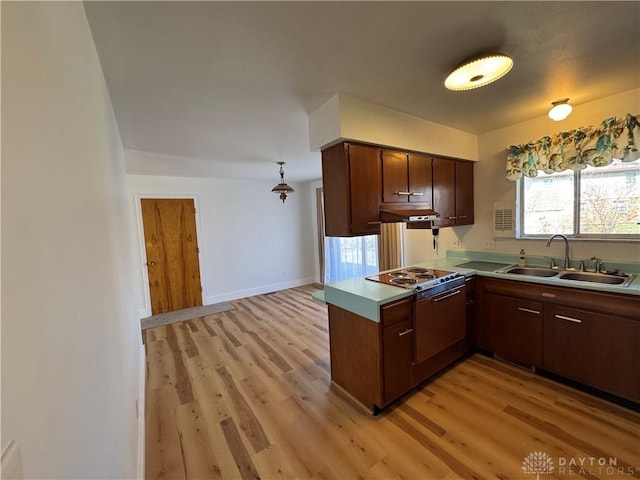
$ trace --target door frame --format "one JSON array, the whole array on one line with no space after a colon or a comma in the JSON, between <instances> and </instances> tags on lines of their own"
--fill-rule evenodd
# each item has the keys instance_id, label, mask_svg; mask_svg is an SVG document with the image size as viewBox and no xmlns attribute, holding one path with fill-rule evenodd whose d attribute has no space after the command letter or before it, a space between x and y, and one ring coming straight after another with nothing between
<instances>
[{"instance_id":1,"label":"door frame","mask_svg":"<svg viewBox=\"0 0 640 480\"><path fill-rule=\"evenodd\" d=\"M205 270L204 267L204 244L200 241L202 240L200 221L199 194L135 194L135 200L136 216L138 235L138 243L141 261L142 278L144 301L144 317L151 316L151 304L147 263L144 230L141 201L143 199L169 199L174 200L187 199L194 200L196 233L199 252L198 255L200 274L200 279L202 287L201 297L203 306L207 304L205 295L207 291Z\"/></svg>"}]
</instances>

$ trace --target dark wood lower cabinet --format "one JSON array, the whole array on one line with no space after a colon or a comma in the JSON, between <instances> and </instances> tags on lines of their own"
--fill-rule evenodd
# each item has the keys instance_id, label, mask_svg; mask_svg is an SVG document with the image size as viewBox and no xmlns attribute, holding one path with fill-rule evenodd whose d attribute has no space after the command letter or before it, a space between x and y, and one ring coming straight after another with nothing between
<instances>
[{"instance_id":1,"label":"dark wood lower cabinet","mask_svg":"<svg viewBox=\"0 0 640 480\"><path fill-rule=\"evenodd\" d=\"M380 323L333 305L329 305L329 326L332 380L374 413L397 399L412 388L458 360L471 348L470 338L474 339L476 347L488 350L508 360L518 362L633 402L638 405L640 398L640 296L612 294L514 281L477 277L474 282L419 303L409 297L380 306ZM475 328L467 328L475 316ZM465 298L475 299L476 303L465 302Z\"/></svg>"},{"instance_id":2,"label":"dark wood lower cabinet","mask_svg":"<svg viewBox=\"0 0 640 480\"><path fill-rule=\"evenodd\" d=\"M547 333L550 365L552 372L625 398L640 400L640 322L637 320L551 305L546 320L550 323Z\"/></svg>"},{"instance_id":3,"label":"dark wood lower cabinet","mask_svg":"<svg viewBox=\"0 0 640 480\"><path fill-rule=\"evenodd\" d=\"M383 358L383 398L385 404L390 402L401 396L413 387L412 381L413 345L413 331L410 320L405 320L390 327L384 328L382 336Z\"/></svg>"},{"instance_id":4,"label":"dark wood lower cabinet","mask_svg":"<svg viewBox=\"0 0 640 480\"><path fill-rule=\"evenodd\" d=\"M466 330L465 319L465 285L447 291L432 297L420 300L414 302L415 348L415 363L419 364L428 360L452 345L465 339Z\"/></svg>"},{"instance_id":5,"label":"dark wood lower cabinet","mask_svg":"<svg viewBox=\"0 0 640 480\"><path fill-rule=\"evenodd\" d=\"M635 402L640 402L640 297L534 284L524 282L481 278L477 278L478 317L476 337L483 347L502 357L536 367L556 375Z\"/></svg>"},{"instance_id":6,"label":"dark wood lower cabinet","mask_svg":"<svg viewBox=\"0 0 640 480\"><path fill-rule=\"evenodd\" d=\"M375 412L397 399L417 385L462 357L465 352L465 287L461 286L453 292L445 292L422 305L432 307L419 315L429 314L424 319L422 339L416 339L415 322L416 303L411 297L380 306L381 321L378 323L336 306L329 304L329 326L332 381L348 392L365 406ZM423 357L416 363L416 348L420 341L424 343L420 351Z\"/></svg>"},{"instance_id":7,"label":"dark wood lower cabinet","mask_svg":"<svg viewBox=\"0 0 640 480\"><path fill-rule=\"evenodd\" d=\"M543 307L542 303L519 298L489 293L485 297L485 310L489 348L495 353L508 359L531 366L541 366L543 355Z\"/></svg>"}]
</instances>

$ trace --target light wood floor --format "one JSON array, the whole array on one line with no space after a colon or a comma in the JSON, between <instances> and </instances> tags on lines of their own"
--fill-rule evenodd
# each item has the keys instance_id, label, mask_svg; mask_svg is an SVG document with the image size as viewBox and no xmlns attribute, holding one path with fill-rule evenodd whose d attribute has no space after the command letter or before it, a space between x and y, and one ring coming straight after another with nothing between
<instances>
[{"instance_id":1,"label":"light wood floor","mask_svg":"<svg viewBox=\"0 0 640 480\"><path fill-rule=\"evenodd\" d=\"M309 286L234 301L235 310L145 331L147 351L146 478L185 478L340 479L373 478L438 479L535 479L537 475L523 471L523 459L533 451L549 455L554 471L539 478L640 478L640 415L631 411L478 354L463 361L433 381L416 390L375 418L361 410L330 383L326 309L309 300L314 289ZM604 458L608 466L597 465Z\"/></svg>"}]
</instances>

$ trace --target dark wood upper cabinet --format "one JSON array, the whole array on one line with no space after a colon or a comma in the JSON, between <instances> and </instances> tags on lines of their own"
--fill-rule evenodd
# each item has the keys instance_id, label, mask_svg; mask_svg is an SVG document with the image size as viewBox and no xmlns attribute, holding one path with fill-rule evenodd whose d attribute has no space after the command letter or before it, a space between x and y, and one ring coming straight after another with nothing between
<instances>
[{"instance_id":1,"label":"dark wood upper cabinet","mask_svg":"<svg viewBox=\"0 0 640 480\"><path fill-rule=\"evenodd\" d=\"M457 160L455 162L455 205L456 225L469 225L474 223L474 177L473 172L475 163Z\"/></svg>"},{"instance_id":2,"label":"dark wood upper cabinet","mask_svg":"<svg viewBox=\"0 0 640 480\"><path fill-rule=\"evenodd\" d=\"M380 161L381 149L376 147L345 142L325 149L322 153L322 165L325 219L325 235L330 236L354 236L380 233L380 210L382 183L381 165Z\"/></svg>"},{"instance_id":3,"label":"dark wood upper cabinet","mask_svg":"<svg viewBox=\"0 0 640 480\"><path fill-rule=\"evenodd\" d=\"M431 208L432 202L432 175L431 158L423 154L386 150L382 151L382 178L383 184L382 199L383 203L399 203L424 204L424 208Z\"/></svg>"},{"instance_id":4,"label":"dark wood upper cabinet","mask_svg":"<svg viewBox=\"0 0 640 480\"><path fill-rule=\"evenodd\" d=\"M451 226L455 225L455 162L449 159L433 158L432 164L433 184L433 209L441 215L435 223L437 227Z\"/></svg>"},{"instance_id":5,"label":"dark wood upper cabinet","mask_svg":"<svg viewBox=\"0 0 640 480\"><path fill-rule=\"evenodd\" d=\"M409 178L409 190L411 193L409 200L412 203L418 203L425 204L425 208L432 208L432 158L423 154L412 153L408 155Z\"/></svg>"},{"instance_id":6,"label":"dark wood upper cabinet","mask_svg":"<svg viewBox=\"0 0 640 480\"><path fill-rule=\"evenodd\" d=\"M380 233L380 207L386 205L396 205L401 209L434 209L440 216L435 225L440 227L473 224L473 161L433 157L427 154L388 149L361 143L343 142L322 150L322 163L325 221L325 235L345 237ZM410 223L407 228L431 228L429 223Z\"/></svg>"},{"instance_id":7,"label":"dark wood upper cabinet","mask_svg":"<svg viewBox=\"0 0 640 480\"><path fill-rule=\"evenodd\" d=\"M474 202L473 173L474 163L470 161L445 159L433 157L433 209L441 215L434 226L443 227L474 224Z\"/></svg>"},{"instance_id":8,"label":"dark wood upper cabinet","mask_svg":"<svg viewBox=\"0 0 640 480\"><path fill-rule=\"evenodd\" d=\"M383 188L382 199L384 203L405 203L409 201L409 193L408 155L402 152L382 150L382 172Z\"/></svg>"}]
</instances>

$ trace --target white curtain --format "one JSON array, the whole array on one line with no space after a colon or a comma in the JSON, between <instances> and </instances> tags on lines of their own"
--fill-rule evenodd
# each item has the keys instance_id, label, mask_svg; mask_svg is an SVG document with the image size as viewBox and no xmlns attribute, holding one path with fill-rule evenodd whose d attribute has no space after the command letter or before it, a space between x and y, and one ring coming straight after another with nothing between
<instances>
[{"instance_id":1,"label":"white curtain","mask_svg":"<svg viewBox=\"0 0 640 480\"><path fill-rule=\"evenodd\" d=\"M378 235L370 235L367 236L342 238L344 237L325 237L325 268L324 283L332 283L341 280L369 275L378 273Z\"/></svg>"}]
</instances>

